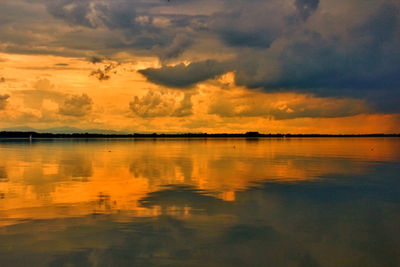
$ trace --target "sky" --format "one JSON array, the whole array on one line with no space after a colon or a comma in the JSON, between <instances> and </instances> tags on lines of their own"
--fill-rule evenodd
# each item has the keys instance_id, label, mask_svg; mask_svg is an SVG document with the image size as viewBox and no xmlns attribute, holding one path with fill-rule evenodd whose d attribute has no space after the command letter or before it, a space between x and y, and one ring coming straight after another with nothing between
<instances>
[{"instance_id":1,"label":"sky","mask_svg":"<svg viewBox=\"0 0 400 267\"><path fill-rule=\"evenodd\" d=\"M258 131L264 133L399 133L400 127L400 1L394 0L141 0L0 0L0 130L24 126L43 129L59 127L75 127L81 129L99 129L126 132L206 132L210 133Z\"/></svg>"}]
</instances>

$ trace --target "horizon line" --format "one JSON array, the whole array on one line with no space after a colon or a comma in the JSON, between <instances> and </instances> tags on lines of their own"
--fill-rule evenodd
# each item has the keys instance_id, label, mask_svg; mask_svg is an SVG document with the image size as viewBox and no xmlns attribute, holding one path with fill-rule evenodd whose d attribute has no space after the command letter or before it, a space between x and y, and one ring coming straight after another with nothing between
<instances>
[{"instance_id":1,"label":"horizon line","mask_svg":"<svg viewBox=\"0 0 400 267\"><path fill-rule=\"evenodd\" d=\"M197 137L400 137L400 133L354 133L350 134L310 133L261 133L254 131L249 131L245 133L213 133L193 132L171 133L159 133L155 132L151 133L96 133L85 132L65 133L38 132L32 131L0 131L0 138L69 138L73 137L94 138L98 137L119 138L126 138L147 137L154 138L177 137L186 137L184 138Z\"/></svg>"}]
</instances>

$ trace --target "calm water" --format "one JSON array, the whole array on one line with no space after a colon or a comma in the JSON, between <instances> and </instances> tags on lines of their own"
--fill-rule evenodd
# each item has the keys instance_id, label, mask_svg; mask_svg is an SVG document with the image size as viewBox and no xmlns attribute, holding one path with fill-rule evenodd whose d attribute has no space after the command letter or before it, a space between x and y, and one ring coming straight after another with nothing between
<instances>
[{"instance_id":1,"label":"calm water","mask_svg":"<svg viewBox=\"0 0 400 267\"><path fill-rule=\"evenodd\" d=\"M400 266L400 138L311 138L307 139L271 139L113 140L66 140L0 141L0 266Z\"/></svg>"}]
</instances>

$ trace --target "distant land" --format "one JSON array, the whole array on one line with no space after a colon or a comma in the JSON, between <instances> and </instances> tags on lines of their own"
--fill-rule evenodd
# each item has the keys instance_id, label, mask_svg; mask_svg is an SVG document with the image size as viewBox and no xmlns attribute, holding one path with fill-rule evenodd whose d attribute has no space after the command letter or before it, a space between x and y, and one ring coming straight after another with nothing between
<instances>
[{"instance_id":1,"label":"distant land","mask_svg":"<svg viewBox=\"0 0 400 267\"><path fill-rule=\"evenodd\" d=\"M33 128L28 126L18 126L14 127L10 127L1 129L0 131L9 132L28 132L43 133L64 134L88 133L95 134L128 134L128 132L124 131L119 131L103 129L82 129L74 127L66 126L55 127L42 129Z\"/></svg>"},{"instance_id":2,"label":"distant land","mask_svg":"<svg viewBox=\"0 0 400 267\"><path fill-rule=\"evenodd\" d=\"M130 134L112 133L90 133L88 132L84 133L80 132L74 133L47 133L31 131L0 131L0 139L17 138L23 139L38 138L232 138L242 137L249 138L260 138L267 137L271 138L276 137L280 138L301 137L373 137L400 137L400 134L384 134L380 133L374 134L265 134L257 132L235 133L216 133L212 134L204 133L134 133Z\"/></svg>"}]
</instances>

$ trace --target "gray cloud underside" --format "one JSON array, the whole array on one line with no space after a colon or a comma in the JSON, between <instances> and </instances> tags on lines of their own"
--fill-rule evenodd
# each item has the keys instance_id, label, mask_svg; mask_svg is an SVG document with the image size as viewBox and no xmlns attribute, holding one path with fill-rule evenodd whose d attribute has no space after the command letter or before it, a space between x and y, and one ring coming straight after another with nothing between
<instances>
[{"instance_id":1,"label":"gray cloud underside","mask_svg":"<svg viewBox=\"0 0 400 267\"><path fill-rule=\"evenodd\" d=\"M204 61L192 63L186 66L182 63L175 66L167 66L160 68L150 68L138 71L142 74L151 82L171 87L182 88L189 87L201 81L207 80L218 76L227 72L230 68L229 64L224 64L213 60Z\"/></svg>"},{"instance_id":2,"label":"gray cloud underside","mask_svg":"<svg viewBox=\"0 0 400 267\"><path fill-rule=\"evenodd\" d=\"M398 101L400 97L400 41L399 2L392 0L372 1L346 0L248 0L222 1L206 0L172 1L118 0L114 1L96 0L52 0L30 1L18 0L0 3L0 51L19 53L53 54L88 57L92 55L111 56L117 52L126 51L134 54L158 56L163 63L178 58L194 62L188 65L164 66L159 69L147 69L139 71L150 81L162 85L179 88L191 87L199 82L216 77L228 71L235 71L236 84L268 91L291 91L315 94L319 96L365 98L377 112L400 112ZM230 61L217 61L217 55L226 53L232 55ZM214 42L202 42L206 38ZM203 55L211 59L205 62ZM215 58L209 54L214 50ZM52 37L47 39L42 36Z\"/></svg>"}]
</instances>

